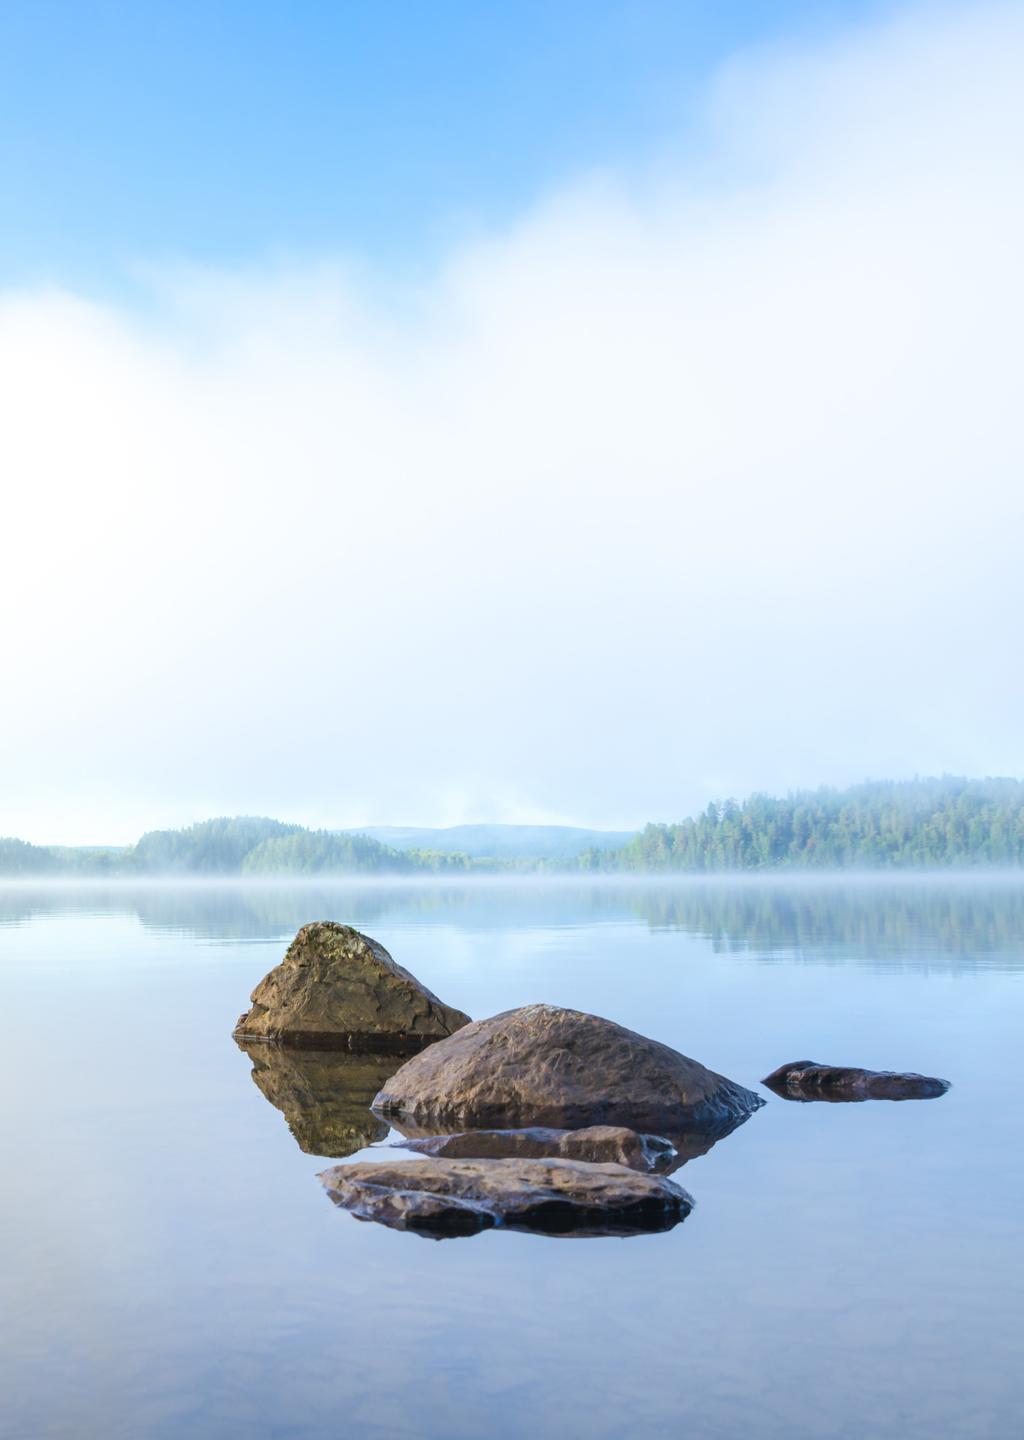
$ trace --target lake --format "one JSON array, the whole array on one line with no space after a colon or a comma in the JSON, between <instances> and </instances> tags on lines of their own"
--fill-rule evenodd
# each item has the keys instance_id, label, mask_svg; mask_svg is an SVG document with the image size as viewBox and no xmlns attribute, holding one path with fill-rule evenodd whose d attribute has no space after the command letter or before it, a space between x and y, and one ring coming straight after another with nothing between
<instances>
[{"instance_id":1,"label":"lake","mask_svg":"<svg viewBox=\"0 0 1024 1440\"><path fill-rule=\"evenodd\" d=\"M223 1437L467 1437L697 1437L701 1440L980 1440L1022 1433L1022 1091L1018 1073L1024 1017L1024 881L950 876L878 881L257 885L41 886L0 888L0 977L3 996L0 1377L0 1434L13 1440L219 1440ZM299 924L328 917L365 929L447 1002L479 1017L538 1000L594 1011L665 1042L764 1095L766 1107L675 1175L697 1202L685 1222L663 1234L581 1240L496 1231L440 1242L362 1222L332 1205L318 1181L315 1116L285 1115L262 1094L230 1032L254 985L279 959ZM774 1097L757 1082L781 1062L799 1059L934 1073L953 1082L940 1100L797 1105ZM397 1157L377 1145L358 1158Z\"/></svg>"}]
</instances>

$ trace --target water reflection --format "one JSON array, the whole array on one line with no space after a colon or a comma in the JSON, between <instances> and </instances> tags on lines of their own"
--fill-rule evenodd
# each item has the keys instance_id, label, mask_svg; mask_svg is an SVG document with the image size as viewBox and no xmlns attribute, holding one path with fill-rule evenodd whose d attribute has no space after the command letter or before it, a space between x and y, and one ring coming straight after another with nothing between
<instances>
[{"instance_id":1,"label":"water reflection","mask_svg":"<svg viewBox=\"0 0 1024 1440\"><path fill-rule=\"evenodd\" d=\"M342 1158L385 1138L390 1128L370 1110L371 1101L395 1069L395 1057L300 1050L238 1039L235 1041L253 1063L252 1079L265 1098L277 1109L281 1111L296 1142L305 1153L330 1158Z\"/></svg>"},{"instance_id":2,"label":"water reflection","mask_svg":"<svg viewBox=\"0 0 1024 1440\"><path fill-rule=\"evenodd\" d=\"M1012 887L948 877L942 881L839 885L673 886L550 894L550 925L534 892L452 893L451 924L429 894L417 925L410 895L370 895L367 887L296 887L292 900L223 887L129 898L108 888L103 914L95 894L0 896L11 924L0 936L6 1025L0 1059L5 1171L0 1200L5 1305L0 1306L0 1434L12 1439L219 1440L238 1435L327 1440L342 1416L365 1438L579 1435L667 1440L686 1426L716 1440L816 1440L839 1434L885 1440L973 1440L1020 1433L1020 1289L1013 1281L1024 1172L1012 1135L1024 1119L1017 1086L1024 977L1019 900ZM380 937L397 958L463 1008L481 1016L541 998L609 1016L750 1085L793 1057L919 1068L955 1082L941 1104L797 1105L773 1098L747 1125L674 1177L696 1196L696 1211L671 1233L619 1244L557 1244L520 1234L452 1246L419 1244L377 1224L357 1224L331 1206L314 1174L336 1162L303 1153L227 1036L254 981L278 960L301 919L333 914L375 934L374 903ZM683 927L721 922L718 953ZM900 952L894 938L911 914L923 927ZM837 935L835 964L814 936ZM351 1160L402 1154L380 1148Z\"/></svg>"},{"instance_id":3,"label":"water reflection","mask_svg":"<svg viewBox=\"0 0 1024 1440\"><path fill-rule=\"evenodd\" d=\"M731 1134L749 1119L749 1114L721 1121L713 1130L685 1130L663 1127L657 1137L668 1141L675 1153L657 1165L658 1173L671 1174L693 1159L708 1154L716 1144ZM495 1131L489 1130L459 1132L462 1145L459 1153L481 1157L502 1153L500 1140L496 1145L489 1137L528 1133L522 1130ZM432 1140L440 1135L449 1133L430 1126L420 1125L405 1116L389 1116L390 1125L397 1134L406 1139L415 1142ZM479 1145L474 1147L472 1138L475 1134L481 1137ZM632 1127L642 1134L642 1127Z\"/></svg>"},{"instance_id":4,"label":"water reflection","mask_svg":"<svg viewBox=\"0 0 1024 1440\"><path fill-rule=\"evenodd\" d=\"M468 1131L417 1138L405 1137L394 1145L429 1157L483 1159L508 1158L564 1158L599 1163L617 1163L648 1173L667 1173L673 1166L677 1151L666 1138L621 1127L584 1127L576 1131L539 1126L522 1128Z\"/></svg>"},{"instance_id":5,"label":"water reflection","mask_svg":"<svg viewBox=\"0 0 1024 1440\"><path fill-rule=\"evenodd\" d=\"M374 925L454 926L464 930L496 931L515 926L553 928L643 920L651 929L681 931L708 941L717 952L748 952L762 959L792 955L815 963L878 962L1019 968L1024 958L1024 877L952 874L933 876L638 880L470 881L455 885L393 882L88 884L31 886L0 884L0 925L16 926L56 914L128 914L149 930L178 932L204 940L281 940L312 918L333 918L372 932Z\"/></svg>"}]
</instances>

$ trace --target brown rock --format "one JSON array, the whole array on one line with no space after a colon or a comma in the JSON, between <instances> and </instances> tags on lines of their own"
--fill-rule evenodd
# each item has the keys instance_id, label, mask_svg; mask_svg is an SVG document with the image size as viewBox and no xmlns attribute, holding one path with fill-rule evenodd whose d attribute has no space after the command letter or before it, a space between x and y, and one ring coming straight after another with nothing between
<instances>
[{"instance_id":1,"label":"brown rock","mask_svg":"<svg viewBox=\"0 0 1024 1440\"><path fill-rule=\"evenodd\" d=\"M435 1236L468 1234L496 1226L554 1234L621 1235L669 1229L685 1217L694 1203L685 1190L663 1177L646 1175L616 1164L595 1164L563 1159L430 1159L392 1163L356 1163L332 1167L319 1176L334 1203L363 1219Z\"/></svg>"},{"instance_id":2,"label":"brown rock","mask_svg":"<svg viewBox=\"0 0 1024 1440\"><path fill-rule=\"evenodd\" d=\"M411 1054L469 1023L469 1016L444 1004L404 968L398 965L380 944L350 927L325 920L302 926L283 959L252 992L252 1008L240 1017L234 1035L309 1048Z\"/></svg>"},{"instance_id":3,"label":"brown rock","mask_svg":"<svg viewBox=\"0 0 1024 1440\"><path fill-rule=\"evenodd\" d=\"M546 1005L532 1005L468 1025L402 1066L375 1097L374 1108L384 1115L439 1129L508 1128L543 1126L574 1129L595 1125L617 1125L674 1136L681 1131L715 1136L726 1132L764 1103L758 1096L664 1045L594 1015Z\"/></svg>"},{"instance_id":4,"label":"brown rock","mask_svg":"<svg viewBox=\"0 0 1024 1440\"><path fill-rule=\"evenodd\" d=\"M237 1042L253 1064L252 1079L269 1103L282 1112L295 1141L305 1153L334 1158L345 1157L386 1137L389 1127L369 1110L374 1096L393 1068L394 1058L341 1052L301 1050L239 1038Z\"/></svg>"},{"instance_id":5,"label":"brown rock","mask_svg":"<svg viewBox=\"0 0 1024 1440\"><path fill-rule=\"evenodd\" d=\"M901 1100L935 1098L945 1093L949 1087L949 1081L910 1072L878 1072L858 1068L829 1066L805 1060L782 1065L761 1082L783 1098L804 1101L857 1102L872 1099Z\"/></svg>"},{"instance_id":6,"label":"brown rock","mask_svg":"<svg viewBox=\"0 0 1024 1440\"><path fill-rule=\"evenodd\" d=\"M596 1163L616 1163L645 1173L668 1169L677 1154L674 1146L662 1137L640 1134L624 1126L593 1126L576 1130L536 1127L514 1130L480 1130L405 1140L400 1147L438 1158L564 1158Z\"/></svg>"}]
</instances>

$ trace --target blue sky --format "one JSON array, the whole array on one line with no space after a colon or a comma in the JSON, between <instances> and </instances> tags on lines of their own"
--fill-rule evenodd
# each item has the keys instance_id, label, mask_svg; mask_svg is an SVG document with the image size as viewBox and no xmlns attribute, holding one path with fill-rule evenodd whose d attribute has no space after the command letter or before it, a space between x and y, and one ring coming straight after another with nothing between
<instances>
[{"instance_id":1,"label":"blue sky","mask_svg":"<svg viewBox=\"0 0 1024 1440\"><path fill-rule=\"evenodd\" d=\"M683 145L709 77L723 61L748 46L804 44L884 9L865 0L505 0L439 0L385 4L339 0L145 0L8 0L0 10L0 279L10 282L62 281L101 290L124 286L139 262L217 263L343 251L406 267L431 262L459 233L504 222L568 175L627 164L667 141Z\"/></svg>"},{"instance_id":2,"label":"blue sky","mask_svg":"<svg viewBox=\"0 0 1024 1440\"><path fill-rule=\"evenodd\" d=\"M216 814L261 813L322 826L555 821L622 828L694 813L714 798L917 774L1024 774L1024 674L1017 660L1024 603L1024 436L1018 411L1024 251L1024 5L1006 0L924 0L890 5L759 3L88 4L0 4L0 664L0 832L42 842L129 842L145 829Z\"/></svg>"}]
</instances>

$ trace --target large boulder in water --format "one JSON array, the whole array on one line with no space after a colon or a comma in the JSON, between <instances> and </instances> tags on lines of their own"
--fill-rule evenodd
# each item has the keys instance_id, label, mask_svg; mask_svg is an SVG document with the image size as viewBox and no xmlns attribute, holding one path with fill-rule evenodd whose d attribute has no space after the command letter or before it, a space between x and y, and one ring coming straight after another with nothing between
<instances>
[{"instance_id":1,"label":"large boulder in water","mask_svg":"<svg viewBox=\"0 0 1024 1440\"><path fill-rule=\"evenodd\" d=\"M623 1235L670 1229L688 1214L694 1202L684 1189L664 1177L643 1174L616 1164L594 1164L563 1159L503 1159L431 1159L393 1163L351 1163L333 1167L319 1176L334 1203L351 1211L357 1218L376 1221L393 1228L411 1230L437 1238L470 1234L496 1226L554 1234Z\"/></svg>"},{"instance_id":2,"label":"large boulder in water","mask_svg":"<svg viewBox=\"0 0 1024 1440\"><path fill-rule=\"evenodd\" d=\"M658 1136L639 1134L628 1127L599 1125L573 1130L538 1127L504 1130L476 1130L447 1135L436 1135L399 1142L401 1147L438 1158L563 1158L595 1163L614 1163L644 1172L663 1171L673 1167L677 1152L668 1140Z\"/></svg>"},{"instance_id":3,"label":"large boulder in water","mask_svg":"<svg viewBox=\"0 0 1024 1440\"><path fill-rule=\"evenodd\" d=\"M405 1064L384 1086L373 1102L378 1112L436 1130L544 1126L573 1129L594 1125L620 1125L673 1137L681 1131L722 1134L764 1103L758 1096L668 1047L602 1018L574 1010L537 1003L470 1024Z\"/></svg>"},{"instance_id":4,"label":"large boulder in water","mask_svg":"<svg viewBox=\"0 0 1024 1440\"><path fill-rule=\"evenodd\" d=\"M374 1096L394 1068L394 1057L331 1051L303 1050L239 1038L237 1042L252 1063L252 1080L270 1104L281 1111L297 1144L304 1153L332 1158L343 1158L388 1136L388 1125L369 1109Z\"/></svg>"},{"instance_id":5,"label":"large boulder in water","mask_svg":"<svg viewBox=\"0 0 1024 1440\"><path fill-rule=\"evenodd\" d=\"M761 1082L782 1098L799 1101L856 1102L872 1099L901 1100L936 1098L950 1089L948 1081L911 1072L872 1071L860 1068L831 1066L806 1060L781 1065Z\"/></svg>"},{"instance_id":6,"label":"large boulder in water","mask_svg":"<svg viewBox=\"0 0 1024 1440\"><path fill-rule=\"evenodd\" d=\"M443 1003L389 955L379 943L348 926L326 921L303 925L280 963L252 991L252 1008L240 1017L235 1029L235 1038L260 1039L309 1048L411 1054L469 1024L469 1016Z\"/></svg>"}]
</instances>

